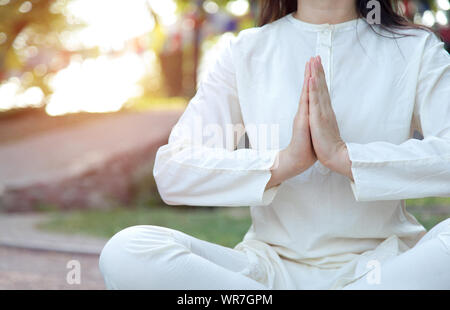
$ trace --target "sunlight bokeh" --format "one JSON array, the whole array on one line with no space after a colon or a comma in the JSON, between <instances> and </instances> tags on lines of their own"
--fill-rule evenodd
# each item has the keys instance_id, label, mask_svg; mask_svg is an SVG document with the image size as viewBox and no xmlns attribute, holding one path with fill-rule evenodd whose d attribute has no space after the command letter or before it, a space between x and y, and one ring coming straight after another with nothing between
<instances>
[{"instance_id":1,"label":"sunlight bokeh","mask_svg":"<svg viewBox=\"0 0 450 310\"><path fill-rule=\"evenodd\" d=\"M7 110L12 108L31 107L36 107L40 106L44 97L44 94L40 88L35 86L25 89L22 88L19 78L14 77L9 79L4 83L0 85L0 110Z\"/></svg>"},{"instance_id":2,"label":"sunlight bokeh","mask_svg":"<svg viewBox=\"0 0 450 310\"><path fill-rule=\"evenodd\" d=\"M257 16L256 1L246 0L201 0L197 1L177 0L64 0L18 1L0 0L0 112L18 109L39 107L52 116L81 112L112 112L140 103L144 106L148 106L162 98L182 97L186 100L192 96L206 68L215 58L218 49L230 34L255 25ZM450 35L449 24L450 0L412 0L399 3L403 12L416 22L439 30L449 50Z\"/></svg>"},{"instance_id":3,"label":"sunlight bokeh","mask_svg":"<svg viewBox=\"0 0 450 310\"><path fill-rule=\"evenodd\" d=\"M45 103L45 111L51 116L80 112L110 112L120 110L129 99L142 94L142 88L139 82L147 75L155 71L157 59L154 51L149 48L150 34L155 27L155 20L150 10L157 14L159 22L165 26L173 25L177 19L176 11L177 5L174 0L135 0L131 1L117 0L69 0L65 6L63 1L55 1L50 8L51 13L62 13L66 18L68 23L82 26L72 31L61 31L57 36L64 50L73 54L65 67L52 73L48 64L35 64L30 73L26 72L19 77L12 77L0 83L0 111L16 108L41 106ZM25 31L18 35L13 44L20 61L24 63L38 56L39 52L36 46L28 44L34 34ZM33 79L34 75L44 77L52 93L46 98L40 86L34 86L27 89L22 86ZM78 53L83 50L97 50L98 55L94 57L81 57ZM32 3L27 1L18 9L22 13L26 13L32 9ZM7 39L5 34L0 33L1 44ZM53 57L50 64L58 62L59 57Z\"/></svg>"},{"instance_id":4,"label":"sunlight bokeh","mask_svg":"<svg viewBox=\"0 0 450 310\"><path fill-rule=\"evenodd\" d=\"M138 83L147 70L151 69L146 60L153 60L151 52L142 57L132 53L127 53L117 57L103 55L97 58L84 60L76 59L72 61L68 67L58 72L50 81L50 85L53 91L46 108L47 113L51 115L59 115L63 114L83 111L88 112L109 112L119 110L128 99L140 95L141 91L140 87Z\"/></svg>"},{"instance_id":5,"label":"sunlight bokeh","mask_svg":"<svg viewBox=\"0 0 450 310\"><path fill-rule=\"evenodd\" d=\"M130 40L147 34L154 28L155 22L148 10L148 4L166 20L173 19L176 6L173 1L154 1L138 0L128 1L125 6L123 0L99 0L95 1L83 0L73 0L67 7L68 11L87 25L80 30L67 35L65 42L70 48L77 48L81 45L84 48L98 47L102 53L106 54L93 59L82 60L78 59L72 60L68 67L60 71L50 79L50 86L53 92L48 101L46 108L47 113L51 115L58 115L77 112L107 112L118 111L130 98L138 96L143 92L138 82L153 68L156 58L153 52L146 52L141 55L131 52L123 52ZM106 55L115 51L122 52L117 55Z\"/></svg>"},{"instance_id":6,"label":"sunlight bokeh","mask_svg":"<svg viewBox=\"0 0 450 310\"><path fill-rule=\"evenodd\" d=\"M139 0L127 1L125 5L124 0L74 0L67 5L67 12L75 18L80 20L87 25L80 30L70 33L67 39L72 42L76 42L86 48L95 47L99 47L102 51L107 52L113 50L119 50L123 48L126 41L144 34L152 30L154 26L154 21L148 11L146 0ZM158 1L161 3L171 3L168 1Z\"/></svg>"}]
</instances>

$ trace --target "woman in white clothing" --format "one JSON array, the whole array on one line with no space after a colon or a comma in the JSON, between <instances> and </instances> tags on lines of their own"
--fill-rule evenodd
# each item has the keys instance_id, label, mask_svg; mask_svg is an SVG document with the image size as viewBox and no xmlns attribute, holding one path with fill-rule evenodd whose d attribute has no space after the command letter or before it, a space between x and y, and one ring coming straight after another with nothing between
<instances>
[{"instance_id":1,"label":"woman in white clothing","mask_svg":"<svg viewBox=\"0 0 450 310\"><path fill-rule=\"evenodd\" d=\"M440 39L431 31L410 25L392 9L392 1L319 0L266 0L262 13L262 25L242 31L225 46L200 82L196 94L172 131L167 144L158 149L153 173L163 200L170 205L225 206L250 206L252 224L242 241L233 248L217 245L169 228L147 225L130 227L116 234L106 245L100 257L100 267L108 288L136 289L450 289L450 220L442 221L428 232L405 208L405 199L433 196L450 197L450 57ZM251 148L237 148L245 132ZM414 130L420 131L424 137L421 141L411 137Z\"/></svg>"}]
</instances>

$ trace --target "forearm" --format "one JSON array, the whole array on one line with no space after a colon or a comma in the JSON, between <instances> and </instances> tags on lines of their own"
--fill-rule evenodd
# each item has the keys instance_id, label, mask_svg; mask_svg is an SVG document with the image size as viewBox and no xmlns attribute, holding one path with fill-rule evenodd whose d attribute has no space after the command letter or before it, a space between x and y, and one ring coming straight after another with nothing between
<instances>
[{"instance_id":1,"label":"forearm","mask_svg":"<svg viewBox=\"0 0 450 310\"><path fill-rule=\"evenodd\" d=\"M274 163L277 154L277 150L260 151L249 149L239 149L231 152L225 149L214 148L185 144L169 143L160 147L156 154L153 172L159 193L164 202L170 205L221 206L231 206L262 205L268 202L264 194L265 187L271 175L270 170Z\"/></svg>"},{"instance_id":2,"label":"forearm","mask_svg":"<svg viewBox=\"0 0 450 310\"><path fill-rule=\"evenodd\" d=\"M430 197L449 197L450 193L450 138L443 137L427 136L422 140L412 138L400 144L395 144L383 141L376 141L364 144L356 143L347 143L348 153L351 160L355 179L353 188L358 201L408 199Z\"/></svg>"}]
</instances>

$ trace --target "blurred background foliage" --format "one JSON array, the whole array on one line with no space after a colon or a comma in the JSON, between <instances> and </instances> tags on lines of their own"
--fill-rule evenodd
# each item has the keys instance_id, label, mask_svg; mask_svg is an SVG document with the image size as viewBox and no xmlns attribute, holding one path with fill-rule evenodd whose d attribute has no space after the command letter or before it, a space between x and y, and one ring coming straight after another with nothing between
<instances>
[{"instance_id":1,"label":"blurred background foliage","mask_svg":"<svg viewBox=\"0 0 450 310\"><path fill-rule=\"evenodd\" d=\"M161 102L163 98L176 97L185 100L194 95L202 52L218 41L221 35L252 26L254 19L249 2L241 0L234 1L136 0L126 2L117 0L30 0L0 0L0 111L8 111L26 108L44 108L47 113L52 116L80 112L110 112L134 105L142 106L156 98ZM89 93L89 98L83 97L81 93ZM95 87L89 82L96 81ZM121 85L118 89L110 86Z\"/></svg>"},{"instance_id":2,"label":"blurred background foliage","mask_svg":"<svg viewBox=\"0 0 450 310\"><path fill-rule=\"evenodd\" d=\"M178 98L166 102L184 104L194 94L197 81L203 67L201 62L213 58L212 46L222 38L238 31L255 25L257 14L256 1L238 0L135 0L131 1L111 0L0 0L0 111L8 111L32 107L45 109L48 115L58 115L77 112L110 112L136 105L141 108L154 101L164 104L167 98ZM449 42L449 0L412 1L400 1L401 8L412 21L435 28L440 33L445 41Z\"/></svg>"}]
</instances>

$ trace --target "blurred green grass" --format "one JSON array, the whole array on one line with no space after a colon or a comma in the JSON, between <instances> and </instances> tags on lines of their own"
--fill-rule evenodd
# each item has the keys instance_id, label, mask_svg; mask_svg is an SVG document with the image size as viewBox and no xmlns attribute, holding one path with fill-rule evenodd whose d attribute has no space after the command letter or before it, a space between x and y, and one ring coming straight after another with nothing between
<instances>
[{"instance_id":1,"label":"blurred green grass","mask_svg":"<svg viewBox=\"0 0 450 310\"><path fill-rule=\"evenodd\" d=\"M432 197L426 197L428 198L415 199L407 200L407 210L415 216L424 227L428 230L440 222L450 217L450 198Z\"/></svg>"},{"instance_id":2,"label":"blurred green grass","mask_svg":"<svg viewBox=\"0 0 450 310\"><path fill-rule=\"evenodd\" d=\"M49 218L46 222L41 223L38 228L43 230L69 234L82 234L100 237L109 238L114 234L124 228L135 225L157 225L176 229L200 239L230 247L234 247L241 240L251 224L251 220L248 208L235 207L231 208L214 207L214 211L209 207L199 207L194 210L176 206L157 206L145 209L131 209L119 208L104 211L98 210L73 211L69 212L48 212Z\"/></svg>"},{"instance_id":3,"label":"blurred green grass","mask_svg":"<svg viewBox=\"0 0 450 310\"><path fill-rule=\"evenodd\" d=\"M411 212L426 229L428 230L440 222L450 217L450 214L444 215L439 215L423 213L419 213Z\"/></svg>"},{"instance_id":4,"label":"blurred green grass","mask_svg":"<svg viewBox=\"0 0 450 310\"><path fill-rule=\"evenodd\" d=\"M251 224L249 208L245 207L201 207L171 206L147 203L143 206L132 208L117 208L109 210L86 210L63 212L52 209L46 211L49 216L48 220L40 224L38 228L43 230L69 234L82 234L99 237L109 238L120 230L133 225L157 225L175 229L207 241L230 247L234 247L237 243L241 241ZM450 198L424 198L407 201L408 210L428 229L450 216ZM436 206L449 210L445 213L434 213Z\"/></svg>"},{"instance_id":5,"label":"blurred green grass","mask_svg":"<svg viewBox=\"0 0 450 310\"><path fill-rule=\"evenodd\" d=\"M450 211L450 198L436 197L426 197L428 198L413 199L407 200L407 206L425 206L423 207L432 206L447 206L449 209L449 213Z\"/></svg>"}]
</instances>

